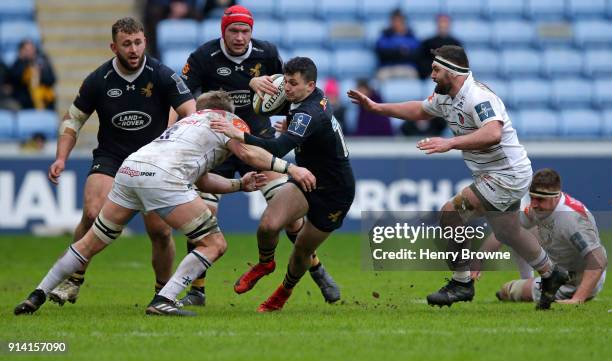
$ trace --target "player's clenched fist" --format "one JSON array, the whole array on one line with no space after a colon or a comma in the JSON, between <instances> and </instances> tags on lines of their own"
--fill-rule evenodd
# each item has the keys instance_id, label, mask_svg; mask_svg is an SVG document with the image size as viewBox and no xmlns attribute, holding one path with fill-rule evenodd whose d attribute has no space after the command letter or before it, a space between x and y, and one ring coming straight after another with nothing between
<instances>
[{"instance_id":1,"label":"player's clenched fist","mask_svg":"<svg viewBox=\"0 0 612 361\"><path fill-rule=\"evenodd\" d=\"M51 182L55 184L58 184L58 179L65 168L65 162L62 160L57 160L49 167L48 177Z\"/></svg>"}]
</instances>

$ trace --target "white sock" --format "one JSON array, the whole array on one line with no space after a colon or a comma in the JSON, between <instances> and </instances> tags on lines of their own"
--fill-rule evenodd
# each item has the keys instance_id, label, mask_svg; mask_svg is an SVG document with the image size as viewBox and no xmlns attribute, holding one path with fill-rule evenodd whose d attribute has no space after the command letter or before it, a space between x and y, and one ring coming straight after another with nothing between
<instances>
[{"instance_id":1,"label":"white sock","mask_svg":"<svg viewBox=\"0 0 612 361\"><path fill-rule=\"evenodd\" d=\"M467 271L453 271L452 279L458 282L467 283L471 280L470 272L469 270Z\"/></svg>"},{"instance_id":2,"label":"white sock","mask_svg":"<svg viewBox=\"0 0 612 361\"><path fill-rule=\"evenodd\" d=\"M541 248L541 252L537 258L531 261L528 261L529 265L534 269L544 278L549 277L552 273L553 265L544 249Z\"/></svg>"},{"instance_id":3,"label":"white sock","mask_svg":"<svg viewBox=\"0 0 612 361\"><path fill-rule=\"evenodd\" d=\"M37 289L41 289L46 295L65 279L69 277L73 273L81 269L83 265L87 264L88 260L83 256L71 245L65 253L53 266L38 286Z\"/></svg>"},{"instance_id":4,"label":"white sock","mask_svg":"<svg viewBox=\"0 0 612 361\"><path fill-rule=\"evenodd\" d=\"M181 292L195 280L198 276L213 264L206 257L196 250L192 250L180 263L172 277L166 284L158 294L171 300L175 300L177 295Z\"/></svg>"}]
</instances>

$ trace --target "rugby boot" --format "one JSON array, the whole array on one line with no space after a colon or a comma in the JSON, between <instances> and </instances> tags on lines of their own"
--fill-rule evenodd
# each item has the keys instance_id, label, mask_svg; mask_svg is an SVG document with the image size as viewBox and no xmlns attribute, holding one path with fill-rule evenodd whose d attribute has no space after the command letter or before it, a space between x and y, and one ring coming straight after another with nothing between
<instances>
[{"instance_id":1,"label":"rugby boot","mask_svg":"<svg viewBox=\"0 0 612 361\"><path fill-rule=\"evenodd\" d=\"M253 288L259 279L271 273L275 270L275 260L267 263L259 263L253 266L239 278L236 282L234 286L234 291L239 294L245 293Z\"/></svg>"},{"instance_id":2,"label":"rugby boot","mask_svg":"<svg viewBox=\"0 0 612 361\"><path fill-rule=\"evenodd\" d=\"M280 311L290 296L292 292L292 290L287 289L281 284L272 295L257 308L257 312L262 313L277 311Z\"/></svg>"},{"instance_id":3,"label":"rugby boot","mask_svg":"<svg viewBox=\"0 0 612 361\"><path fill-rule=\"evenodd\" d=\"M474 281L470 279L470 282L466 283L459 282L453 279L452 279L438 291L427 296L427 303L432 306L450 306L456 302L461 302L472 301L475 293L474 286Z\"/></svg>"},{"instance_id":4,"label":"rugby boot","mask_svg":"<svg viewBox=\"0 0 612 361\"><path fill-rule=\"evenodd\" d=\"M206 297L205 292L191 288L184 297L177 302L178 307L189 306L205 306L206 302Z\"/></svg>"},{"instance_id":5,"label":"rugby boot","mask_svg":"<svg viewBox=\"0 0 612 361\"><path fill-rule=\"evenodd\" d=\"M175 302L160 295L156 295L151 302L147 307L145 313L148 315L171 316L194 316L198 315L195 312L181 309L177 307L179 306Z\"/></svg>"},{"instance_id":6,"label":"rugby boot","mask_svg":"<svg viewBox=\"0 0 612 361\"><path fill-rule=\"evenodd\" d=\"M541 279L541 294L540 299L536 306L536 310L546 310L550 309L551 304L554 302L556 293L561 286L569 281L569 276L568 271L557 265L554 265L552 272L550 276L545 278L543 276Z\"/></svg>"},{"instance_id":7,"label":"rugby boot","mask_svg":"<svg viewBox=\"0 0 612 361\"><path fill-rule=\"evenodd\" d=\"M328 273L321 263L314 271L310 271L310 275L319 288L326 302L331 303L337 302L341 296L339 287L329 273Z\"/></svg>"},{"instance_id":8,"label":"rugby boot","mask_svg":"<svg viewBox=\"0 0 612 361\"><path fill-rule=\"evenodd\" d=\"M80 290L81 284L74 281L69 278L61 283L52 290L49 294L49 300L63 306L65 303L67 301L74 304L77 300Z\"/></svg>"},{"instance_id":9,"label":"rugby boot","mask_svg":"<svg viewBox=\"0 0 612 361\"><path fill-rule=\"evenodd\" d=\"M27 299L15 307L14 312L15 315L27 314L31 314L35 312L41 305L45 303L46 299L45 293L40 289L36 289L29 295Z\"/></svg>"}]
</instances>

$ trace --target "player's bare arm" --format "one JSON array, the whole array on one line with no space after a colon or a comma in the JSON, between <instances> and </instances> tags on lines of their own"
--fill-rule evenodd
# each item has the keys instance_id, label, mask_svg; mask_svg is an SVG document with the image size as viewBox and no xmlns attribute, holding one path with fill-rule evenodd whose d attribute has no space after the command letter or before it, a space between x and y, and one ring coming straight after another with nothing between
<instances>
[{"instance_id":1,"label":"player's bare arm","mask_svg":"<svg viewBox=\"0 0 612 361\"><path fill-rule=\"evenodd\" d=\"M210 193L218 193L222 194L242 191L246 192L250 192L258 190L267 184L267 177L263 174L251 171L247 173L239 179L229 179L213 173L206 173L199 178L195 185L202 191Z\"/></svg>"},{"instance_id":2,"label":"player's bare arm","mask_svg":"<svg viewBox=\"0 0 612 361\"><path fill-rule=\"evenodd\" d=\"M586 254L584 257L586 265L586 268L583 274L582 279L571 299L565 300L557 300L558 303L571 304L583 304L593 293L593 291L596 287L603 273L607 266L607 258L602 246Z\"/></svg>"},{"instance_id":3,"label":"player's bare arm","mask_svg":"<svg viewBox=\"0 0 612 361\"><path fill-rule=\"evenodd\" d=\"M75 145L80 130L89 117L90 115L84 113L73 105L71 106L64 116L60 125L56 153L56 159L49 168L48 175L49 180L54 184L58 184L58 179L65 168L65 163L68 157Z\"/></svg>"},{"instance_id":4,"label":"player's bare arm","mask_svg":"<svg viewBox=\"0 0 612 361\"><path fill-rule=\"evenodd\" d=\"M368 97L362 93L356 90L349 90L347 94L353 104L358 104L368 111L379 114L400 119L416 121L419 120L427 120L434 117L422 108L422 101L410 101L399 103L378 103L373 101Z\"/></svg>"},{"instance_id":5,"label":"player's bare arm","mask_svg":"<svg viewBox=\"0 0 612 361\"><path fill-rule=\"evenodd\" d=\"M417 143L417 148L426 152L426 154L443 153L453 149L460 150L483 150L500 143L501 139L503 124L501 121L492 121L487 123L480 129L472 133L451 138L442 138L440 137L426 138Z\"/></svg>"}]
</instances>

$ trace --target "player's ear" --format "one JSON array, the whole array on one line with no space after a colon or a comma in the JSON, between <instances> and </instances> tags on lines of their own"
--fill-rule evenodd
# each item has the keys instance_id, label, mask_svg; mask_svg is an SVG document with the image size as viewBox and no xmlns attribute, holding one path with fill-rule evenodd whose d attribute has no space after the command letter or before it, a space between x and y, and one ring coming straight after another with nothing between
<instances>
[{"instance_id":1,"label":"player's ear","mask_svg":"<svg viewBox=\"0 0 612 361\"><path fill-rule=\"evenodd\" d=\"M113 42L110 43L110 48L112 52L116 54L117 50L117 47L115 43Z\"/></svg>"}]
</instances>

